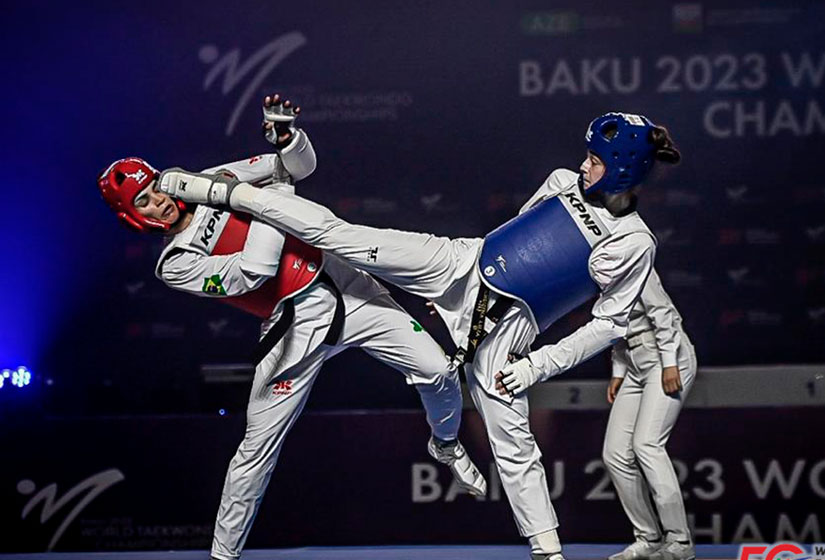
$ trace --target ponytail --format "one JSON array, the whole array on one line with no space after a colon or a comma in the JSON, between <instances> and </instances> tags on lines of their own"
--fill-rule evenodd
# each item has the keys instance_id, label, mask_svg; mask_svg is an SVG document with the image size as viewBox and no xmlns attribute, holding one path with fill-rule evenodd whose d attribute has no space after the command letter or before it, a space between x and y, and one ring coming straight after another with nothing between
<instances>
[{"instance_id":1,"label":"ponytail","mask_svg":"<svg viewBox=\"0 0 825 560\"><path fill-rule=\"evenodd\" d=\"M650 141L653 145L655 151L654 156L655 160L669 164L675 164L679 163L681 159L681 155L679 151L676 147L667 129L660 126L656 126L650 130L649 137Z\"/></svg>"}]
</instances>

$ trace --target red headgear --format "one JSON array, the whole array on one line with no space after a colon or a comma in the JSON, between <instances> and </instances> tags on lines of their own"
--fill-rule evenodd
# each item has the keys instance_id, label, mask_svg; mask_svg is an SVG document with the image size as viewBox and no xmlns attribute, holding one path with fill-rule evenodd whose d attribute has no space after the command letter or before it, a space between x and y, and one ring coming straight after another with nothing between
<instances>
[{"instance_id":1,"label":"red headgear","mask_svg":"<svg viewBox=\"0 0 825 560\"><path fill-rule=\"evenodd\" d=\"M166 232L170 229L170 225L144 216L138 213L134 205L134 200L137 195L159 176L159 172L145 161L139 158L125 158L113 162L98 178L98 186L105 201L117 214L119 219L129 228L139 232L155 230ZM182 201L175 201L180 211L185 211L186 207Z\"/></svg>"}]
</instances>

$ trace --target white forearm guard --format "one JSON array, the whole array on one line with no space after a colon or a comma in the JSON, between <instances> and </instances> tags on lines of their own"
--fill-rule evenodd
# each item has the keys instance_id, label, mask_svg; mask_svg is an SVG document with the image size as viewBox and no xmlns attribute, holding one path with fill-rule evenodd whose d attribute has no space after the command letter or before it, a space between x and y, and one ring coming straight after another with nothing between
<instances>
[{"instance_id":1,"label":"white forearm guard","mask_svg":"<svg viewBox=\"0 0 825 560\"><path fill-rule=\"evenodd\" d=\"M307 134L301 129L296 129L289 144L279 152L284 167L292 178L296 182L305 178L314 172L317 164L315 152Z\"/></svg>"},{"instance_id":2,"label":"white forearm guard","mask_svg":"<svg viewBox=\"0 0 825 560\"><path fill-rule=\"evenodd\" d=\"M215 175L189 172L180 168L170 168L162 172L159 179L159 190L182 201L198 204L219 205L227 205L232 191L240 182L236 179L222 175Z\"/></svg>"}]
</instances>

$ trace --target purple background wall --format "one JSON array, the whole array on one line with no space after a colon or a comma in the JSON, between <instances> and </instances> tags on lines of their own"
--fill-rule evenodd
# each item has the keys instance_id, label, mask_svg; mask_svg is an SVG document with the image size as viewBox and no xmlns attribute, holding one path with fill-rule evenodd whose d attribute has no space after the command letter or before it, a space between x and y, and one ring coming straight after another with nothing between
<instances>
[{"instance_id":1,"label":"purple background wall","mask_svg":"<svg viewBox=\"0 0 825 560\"><path fill-rule=\"evenodd\" d=\"M62 548L115 547L135 534L160 547L170 527L183 527L180 547L207 543L224 468L240 436L242 417L167 418L147 414L242 411L248 390L204 386L200 364L245 361L256 337L258 322L225 306L169 291L151 273L162 242L119 228L92 185L98 171L119 156L140 155L159 167L202 168L268 150L259 133L259 99L273 91L284 92L305 108L302 120L319 154L319 171L298 188L352 221L460 236L481 236L512 216L552 169L579 165L588 120L609 109L643 113L672 129L685 161L645 189L640 210L660 240L657 270L682 313L703 365L824 362L825 354L825 188L820 167L825 147L825 4L816 1L642 2L400 2L159 2L141 2L85 2L62 8L42 1L4 7L0 48L4 54L3 121L4 215L0 225L0 368L27 365L36 375L30 392L0 391L0 539L4 550L43 550L67 511L39 523L40 505L22 521L21 511L34 492L55 481L61 493L95 474L115 468L124 478L96 498L59 541ZM322 543L324 534L306 532L306 516L326 515L330 497L348 498L347 514L336 519L329 543L372 542L366 529L380 511L388 525L375 542L451 541L506 542L516 537L504 502L476 502L460 495L455 502L411 503L412 464L427 463L421 418L393 413L384 419L327 415L318 411L345 408L418 408L417 397L395 373L360 353L347 352L328 363L286 451L251 545ZM687 411L673 440L674 455L688 465L688 487L713 491L714 460L723 464L725 492L718 498L688 502L702 528L722 514L719 541L735 540L748 512L768 540L808 535L809 514L823 511L820 442L805 426L822 426L821 410ZM591 513L601 514L597 540L619 540L627 530L617 504L582 499L601 474L582 470L597 457L606 417L599 413L560 413L536 420L548 462L564 460L568 480L558 503L568 540L590 539ZM763 474L774 459L788 478L798 471L796 491L787 498L775 489L759 499L742 463L749 457ZM398 293L399 300L450 350L445 332L417 300ZM541 341L555 340L588 318L586 306L554 326ZM602 355L567 375L606 378L607 358ZM476 455L488 453L472 414L465 425ZM383 457L372 465L350 452L351 441L371 442L367 455ZM323 434L325 460L314 463L316 434ZM147 415L117 420L88 418L111 413ZM352 430L328 438L338 423Z\"/></svg>"},{"instance_id":2,"label":"purple background wall","mask_svg":"<svg viewBox=\"0 0 825 560\"><path fill-rule=\"evenodd\" d=\"M38 3L6 8L4 118L7 217L2 221L0 367L28 366L55 381L59 408L102 411L198 409L191 392L200 363L243 360L255 337L258 323L226 307L169 291L151 275L162 241L120 229L93 188L93 176L114 158L138 154L158 166L199 168L268 150L258 132L260 98L271 91L283 91L304 106L303 126L313 135L320 167L299 189L353 221L461 236L481 236L510 217L554 167L576 167L583 156L583 132L590 119L607 110L642 112L671 128L684 153L684 163L645 190L641 211L661 240L657 268L682 312L703 364L821 362L825 356L825 186L818 168L825 143L825 39L822 3L795 0L768 7L756 2L624 4L610 8L596 2L412 3L361 2L357 7L328 2L295 4L202 2L90 3L64 8ZM328 368L372 376L375 393L347 391L348 382L318 388L317 406L408 403L409 396L383 367L347 353ZM417 299L400 298L448 348L450 342ZM545 340L556 339L586 318L587 308L560 323ZM602 376L607 362L600 358L574 374Z\"/></svg>"}]
</instances>

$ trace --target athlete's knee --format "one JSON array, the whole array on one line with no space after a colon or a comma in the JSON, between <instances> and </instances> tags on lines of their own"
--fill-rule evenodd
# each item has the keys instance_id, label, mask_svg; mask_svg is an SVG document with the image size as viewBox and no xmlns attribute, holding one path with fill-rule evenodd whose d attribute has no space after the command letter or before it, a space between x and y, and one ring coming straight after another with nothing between
<instances>
[{"instance_id":1,"label":"athlete's knee","mask_svg":"<svg viewBox=\"0 0 825 560\"><path fill-rule=\"evenodd\" d=\"M524 473L536 467L541 467L541 452L534 438L530 432L517 434L505 429L496 427L491 430L488 425L488 437L496 462L502 469L514 473Z\"/></svg>"},{"instance_id":2,"label":"athlete's knee","mask_svg":"<svg viewBox=\"0 0 825 560\"><path fill-rule=\"evenodd\" d=\"M304 241L311 244L316 244L331 238L334 234L334 231L340 221L332 212L327 209L322 207L316 214L313 220L306 222L301 230L301 236Z\"/></svg>"},{"instance_id":3,"label":"athlete's knee","mask_svg":"<svg viewBox=\"0 0 825 560\"><path fill-rule=\"evenodd\" d=\"M633 449L625 445L621 445L607 438L604 443L602 451L602 459L605 465L608 470L614 470L629 466L633 464L635 460L635 455Z\"/></svg>"},{"instance_id":4,"label":"athlete's knee","mask_svg":"<svg viewBox=\"0 0 825 560\"><path fill-rule=\"evenodd\" d=\"M635 434L633 439L632 446L633 452L641 464L649 464L658 457L666 455L664 447L657 439L645 434Z\"/></svg>"},{"instance_id":5,"label":"athlete's knee","mask_svg":"<svg viewBox=\"0 0 825 560\"><path fill-rule=\"evenodd\" d=\"M420 370L425 378L432 380L433 383L439 383L447 385L460 385L460 380L457 369L451 367L450 361L444 355L434 355L433 357L422 364Z\"/></svg>"},{"instance_id":6,"label":"athlete's knee","mask_svg":"<svg viewBox=\"0 0 825 560\"><path fill-rule=\"evenodd\" d=\"M423 397L431 395L440 395L444 398L461 398L461 383L457 375L450 371L433 369L428 371L417 371L409 376L408 380Z\"/></svg>"},{"instance_id":7,"label":"athlete's knee","mask_svg":"<svg viewBox=\"0 0 825 560\"><path fill-rule=\"evenodd\" d=\"M233 463L244 464L255 461L261 452L261 445L254 439L247 436L241 443L238 448L233 459Z\"/></svg>"}]
</instances>

